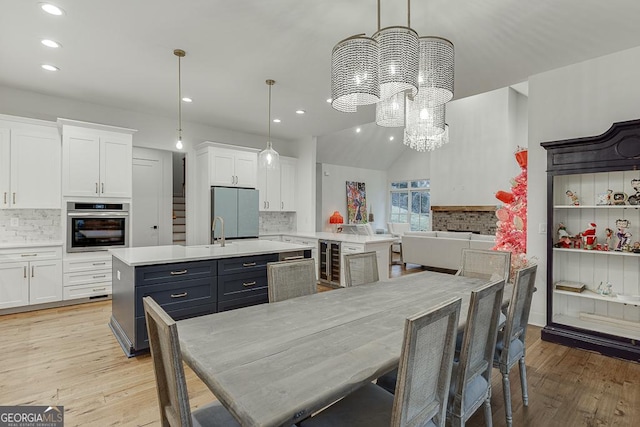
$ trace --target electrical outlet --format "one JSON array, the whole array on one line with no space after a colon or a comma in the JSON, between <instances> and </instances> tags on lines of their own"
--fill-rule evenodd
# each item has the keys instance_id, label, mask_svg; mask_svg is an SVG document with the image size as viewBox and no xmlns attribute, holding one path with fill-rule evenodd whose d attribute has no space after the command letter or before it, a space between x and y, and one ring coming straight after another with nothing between
<instances>
[{"instance_id":1,"label":"electrical outlet","mask_svg":"<svg viewBox=\"0 0 640 427\"><path fill-rule=\"evenodd\" d=\"M17 217L12 217L10 220L10 226L13 227L18 227L19 225L19 218Z\"/></svg>"},{"instance_id":2,"label":"electrical outlet","mask_svg":"<svg viewBox=\"0 0 640 427\"><path fill-rule=\"evenodd\" d=\"M539 234L546 234L547 232L547 224L545 223L539 223Z\"/></svg>"}]
</instances>

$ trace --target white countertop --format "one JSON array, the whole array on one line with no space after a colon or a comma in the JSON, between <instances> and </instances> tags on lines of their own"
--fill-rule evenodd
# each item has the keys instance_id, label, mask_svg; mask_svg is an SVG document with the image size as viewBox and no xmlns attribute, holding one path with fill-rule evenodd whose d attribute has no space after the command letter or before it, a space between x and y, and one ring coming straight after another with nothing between
<instances>
[{"instance_id":1,"label":"white countertop","mask_svg":"<svg viewBox=\"0 0 640 427\"><path fill-rule=\"evenodd\" d=\"M367 235L359 235L347 233L314 232L284 232L280 233L265 234L260 236L278 235L327 240L337 241L349 243L360 243L364 244L369 243L376 243L393 242L399 239L389 234L369 236Z\"/></svg>"},{"instance_id":2,"label":"white countertop","mask_svg":"<svg viewBox=\"0 0 640 427\"><path fill-rule=\"evenodd\" d=\"M108 250L111 254L129 266L138 266L215 259L257 255L286 252L300 250L312 250L314 246L262 240L234 240L226 242L226 246L222 248L219 244L211 245L189 246L173 245L114 249Z\"/></svg>"}]
</instances>

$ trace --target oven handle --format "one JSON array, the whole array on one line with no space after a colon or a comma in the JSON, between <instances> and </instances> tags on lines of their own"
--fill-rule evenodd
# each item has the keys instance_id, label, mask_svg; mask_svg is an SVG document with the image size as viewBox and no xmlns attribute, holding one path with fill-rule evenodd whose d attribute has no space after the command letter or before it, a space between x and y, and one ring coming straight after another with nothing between
<instances>
[{"instance_id":1,"label":"oven handle","mask_svg":"<svg viewBox=\"0 0 640 427\"><path fill-rule=\"evenodd\" d=\"M120 217L124 217L129 216L129 212L98 212L100 213L92 212L84 212L80 213L76 212L68 212L68 217L114 217L112 216Z\"/></svg>"}]
</instances>

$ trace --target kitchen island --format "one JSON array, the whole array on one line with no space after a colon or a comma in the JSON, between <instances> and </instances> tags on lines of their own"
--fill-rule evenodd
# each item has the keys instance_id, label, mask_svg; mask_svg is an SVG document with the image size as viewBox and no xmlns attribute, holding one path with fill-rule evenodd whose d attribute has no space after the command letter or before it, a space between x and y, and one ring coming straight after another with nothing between
<instances>
[{"instance_id":1,"label":"kitchen island","mask_svg":"<svg viewBox=\"0 0 640 427\"><path fill-rule=\"evenodd\" d=\"M152 296L174 320L178 320L268 302L266 263L311 256L312 245L298 244L260 240L235 240L226 242L224 248L219 245L184 246L176 245L112 249L112 314L109 325L126 355L130 357L149 349L142 299L146 296Z\"/></svg>"}]
</instances>

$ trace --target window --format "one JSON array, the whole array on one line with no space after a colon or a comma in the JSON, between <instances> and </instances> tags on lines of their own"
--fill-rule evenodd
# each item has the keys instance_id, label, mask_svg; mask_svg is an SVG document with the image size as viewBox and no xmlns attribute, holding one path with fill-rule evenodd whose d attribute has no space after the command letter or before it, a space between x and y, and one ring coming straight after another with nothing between
<instances>
[{"instance_id":1,"label":"window","mask_svg":"<svg viewBox=\"0 0 640 427\"><path fill-rule=\"evenodd\" d=\"M431 226L430 221L430 182L426 179L421 180L392 182L390 192L391 203L390 222L400 223L410 222L412 231L423 231L430 230Z\"/></svg>"}]
</instances>

